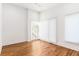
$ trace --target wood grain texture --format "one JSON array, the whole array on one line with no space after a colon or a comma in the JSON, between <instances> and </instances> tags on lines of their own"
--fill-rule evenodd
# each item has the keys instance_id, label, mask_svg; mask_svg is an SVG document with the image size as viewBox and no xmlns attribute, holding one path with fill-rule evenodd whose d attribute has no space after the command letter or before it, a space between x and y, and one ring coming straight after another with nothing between
<instances>
[{"instance_id":1,"label":"wood grain texture","mask_svg":"<svg viewBox=\"0 0 79 59\"><path fill-rule=\"evenodd\" d=\"M52 44L49 43L41 40L35 40L28 42L24 42L16 44L5 46L3 47L2 51L1 56L79 56L79 51L76 51L63 47Z\"/></svg>"}]
</instances>

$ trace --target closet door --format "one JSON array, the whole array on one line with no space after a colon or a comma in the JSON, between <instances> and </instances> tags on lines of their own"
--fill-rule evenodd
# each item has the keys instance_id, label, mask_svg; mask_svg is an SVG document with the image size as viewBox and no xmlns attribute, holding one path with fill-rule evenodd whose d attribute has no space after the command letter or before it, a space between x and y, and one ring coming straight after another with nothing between
<instances>
[{"instance_id":1,"label":"closet door","mask_svg":"<svg viewBox=\"0 0 79 59\"><path fill-rule=\"evenodd\" d=\"M49 22L49 31L48 29L49 33L49 42L53 43L56 42L56 19L54 18L50 20L49 20L48 24Z\"/></svg>"}]
</instances>

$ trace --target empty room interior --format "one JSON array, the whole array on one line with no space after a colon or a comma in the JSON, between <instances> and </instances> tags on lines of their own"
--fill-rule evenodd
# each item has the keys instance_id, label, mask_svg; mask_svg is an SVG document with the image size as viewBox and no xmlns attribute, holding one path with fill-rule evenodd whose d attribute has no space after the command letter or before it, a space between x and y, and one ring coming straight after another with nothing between
<instances>
[{"instance_id":1,"label":"empty room interior","mask_svg":"<svg viewBox=\"0 0 79 59\"><path fill-rule=\"evenodd\" d=\"M0 56L79 56L79 3L0 3Z\"/></svg>"}]
</instances>

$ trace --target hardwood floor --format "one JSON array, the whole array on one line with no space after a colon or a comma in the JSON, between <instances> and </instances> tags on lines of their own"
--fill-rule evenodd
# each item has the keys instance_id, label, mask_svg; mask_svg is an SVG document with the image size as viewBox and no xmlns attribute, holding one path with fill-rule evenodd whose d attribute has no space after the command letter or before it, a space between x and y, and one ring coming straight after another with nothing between
<instances>
[{"instance_id":1,"label":"hardwood floor","mask_svg":"<svg viewBox=\"0 0 79 59\"><path fill-rule=\"evenodd\" d=\"M44 41L38 40L32 40L34 41L20 43L16 44L10 45L3 47L2 51L1 56L79 56L79 51L76 51L66 48L52 44L49 43Z\"/></svg>"}]
</instances>

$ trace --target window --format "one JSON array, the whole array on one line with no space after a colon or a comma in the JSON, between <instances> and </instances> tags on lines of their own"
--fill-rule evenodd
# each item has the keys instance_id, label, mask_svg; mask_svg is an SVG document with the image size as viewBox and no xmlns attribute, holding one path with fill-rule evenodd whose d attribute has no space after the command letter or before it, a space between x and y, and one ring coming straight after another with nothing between
<instances>
[{"instance_id":1,"label":"window","mask_svg":"<svg viewBox=\"0 0 79 59\"><path fill-rule=\"evenodd\" d=\"M77 14L72 14L65 17L65 40L69 42L78 43L79 43L79 13L75 13Z\"/></svg>"}]
</instances>

